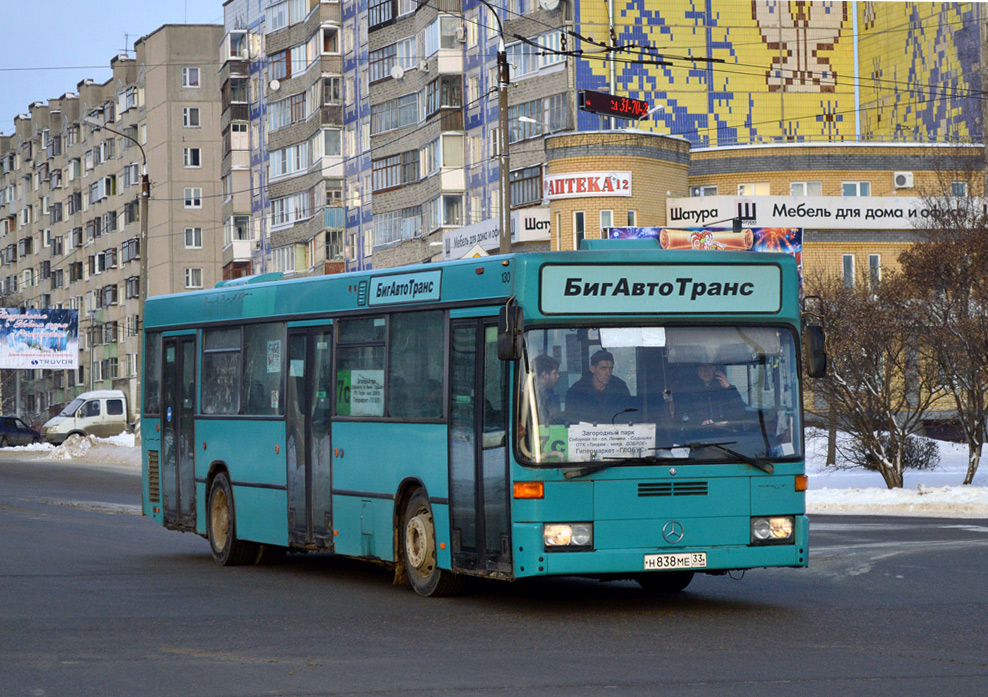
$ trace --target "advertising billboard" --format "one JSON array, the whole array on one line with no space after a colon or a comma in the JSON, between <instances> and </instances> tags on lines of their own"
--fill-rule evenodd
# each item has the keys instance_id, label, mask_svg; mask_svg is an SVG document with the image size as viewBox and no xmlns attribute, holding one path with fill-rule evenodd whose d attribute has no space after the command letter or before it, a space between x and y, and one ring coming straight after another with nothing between
<instances>
[{"instance_id":1,"label":"advertising billboard","mask_svg":"<svg viewBox=\"0 0 988 697\"><path fill-rule=\"evenodd\" d=\"M78 339L78 311L61 309L27 310L0 308L0 369L77 369L79 352Z\"/></svg>"},{"instance_id":2,"label":"advertising billboard","mask_svg":"<svg viewBox=\"0 0 988 697\"><path fill-rule=\"evenodd\" d=\"M640 227L611 227L608 233L609 239L657 239L662 249L730 250L737 251L772 252L789 254L795 258L798 266L800 279L802 279L802 229L789 227L757 227L742 229L739 233L729 229L698 228Z\"/></svg>"}]
</instances>

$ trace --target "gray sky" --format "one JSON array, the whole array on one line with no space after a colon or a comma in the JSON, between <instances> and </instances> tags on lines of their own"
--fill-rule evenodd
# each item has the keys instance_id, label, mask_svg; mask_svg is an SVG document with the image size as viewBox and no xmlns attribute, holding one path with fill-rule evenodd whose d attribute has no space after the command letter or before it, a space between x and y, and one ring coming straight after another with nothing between
<instances>
[{"instance_id":1,"label":"gray sky","mask_svg":"<svg viewBox=\"0 0 988 697\"><path fill-rule=\"evenodd\" d=\"M111 77L109 62L113 56L132 48L135 40L152 32L163 24L200 23L222 24L222 0L3 0L4 39L0 43L0 133L9 134L13 131L13 119L18 113L27 113L29 104L58 97L67 92L75 92L77 83L87 77L103 83Z\"/></svg>"}]
</instances>

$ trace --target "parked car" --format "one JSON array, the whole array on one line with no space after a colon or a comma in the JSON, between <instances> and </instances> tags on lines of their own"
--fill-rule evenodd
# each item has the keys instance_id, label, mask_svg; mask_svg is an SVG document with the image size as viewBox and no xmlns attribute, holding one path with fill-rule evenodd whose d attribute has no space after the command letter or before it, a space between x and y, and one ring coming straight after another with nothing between
<instances>
[{"instance_id":1,"label":"parked car","mask_svg":"<svg viewBox=\"0 0 988 697\"><path fill-rule=\"evenodd\" d=\"M0 447L4 447L24 445L32 443L37 443L41 441L41 436L39 432L27 426L20 418L11 416L0 416Z\"/></svg>"},{"instance_id":2,"label":"parked car","mask_svg":"<svg viewBox=\"0 0 988 697\"><path fill-rule=\"evenodd\" d=\"M121 390L99 390L82 393L73 400L56 416L49 420L42 426L41 433L45 441L58 445L72 434L106 437L117 435L125 431L128 426L128 414L126 397Z\"/></svg>"}]
</instances>

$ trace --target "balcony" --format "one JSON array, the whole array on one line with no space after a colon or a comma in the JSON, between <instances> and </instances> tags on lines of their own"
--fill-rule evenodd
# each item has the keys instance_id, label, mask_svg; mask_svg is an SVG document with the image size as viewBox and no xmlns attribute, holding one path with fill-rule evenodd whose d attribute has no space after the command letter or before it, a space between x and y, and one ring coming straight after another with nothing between
<instances>
[{"instance_id":1,"label":"balcony","mask_svg":"<svg viewBox=\"0 0 988 697\"><path fill-rule=\"evenodd\" d=\"M254 240L233 240L225 246L222 251L222 262L224 266L236 262L250 261L254 244Z\"/></svg>"},{"instance_id":2,"label":"balcony","mask_svg":"<svg viewBox=\"0 0 988 697\"><path fill-rule=\"evenodd\" d=\"M236 121L248 121L250 117L249 109L249 105L245 103L230 103L227 108L230 113L230 119Z\"/></svg>"},{"instance_id":3,"label":"balcony","mask_svg":"<svg viewBox=\"0 0 988 697\"><path fill-rule=\"evenodd\" d=\"M324 208L324 229L341 229L345 228L345 207L341 206L328 206Z\"/></svg>"}]
</instances>

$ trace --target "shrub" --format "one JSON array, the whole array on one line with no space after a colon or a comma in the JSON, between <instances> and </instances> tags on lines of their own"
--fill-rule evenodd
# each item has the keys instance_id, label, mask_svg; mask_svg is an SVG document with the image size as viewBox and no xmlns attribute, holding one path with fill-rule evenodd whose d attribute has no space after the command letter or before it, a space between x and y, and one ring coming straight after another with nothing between
<instances>
[{"instance_id":1,"label":"shrub","mask_svg":"<svg viewBox=\"0 0 988 697\"><path fill-rule=\"evenodd\" d=\"M939 447L936 441L916 436L908 436L905 442L902 457L903 471L910 469L925 471L934 470L940 463ZM872 455L861 446L860 441L856 441L855 447L844 453L845 459L849 465L863 467L870 470L878 470ZM883 433L879 435L879 440L886 452L890 452L891 444L888 435Z\"/></svg>"}]
</instances>

